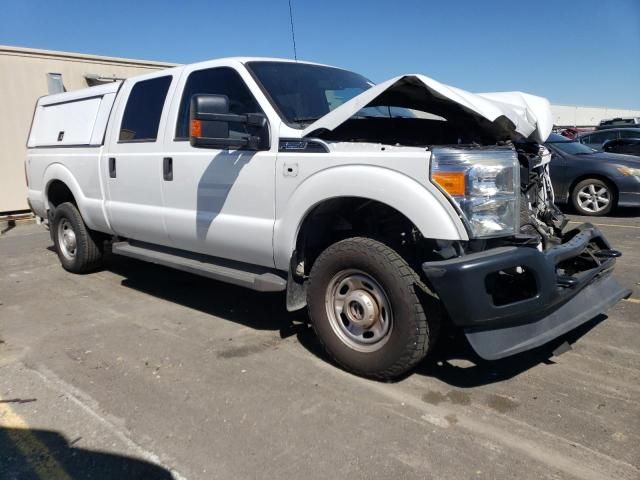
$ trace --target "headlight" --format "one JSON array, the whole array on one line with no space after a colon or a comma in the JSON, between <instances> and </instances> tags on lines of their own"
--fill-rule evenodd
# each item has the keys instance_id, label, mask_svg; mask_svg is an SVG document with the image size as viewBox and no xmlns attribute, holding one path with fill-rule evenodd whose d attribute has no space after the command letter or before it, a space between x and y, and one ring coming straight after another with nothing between
<instances>
[{"instance_id":1,"label":"headlight","mask_svg":"<svg viewBox=\"0 0 640 480\"><path fill-rule=\"evenodd\" d=\"M434 148L431 163L431 178L453 201L465 219L473 237L489 237L514 234L518 231L519 211L519 163L515 152L510 147L472 148L446 147L448 148Z\"/></svg>"},{"instance_id":2,"label":"headlight","mask_svg":"<svg viewBox=\"0 0 640 480\"><path fill-rule=\"evenodd\" d=\"M622 175L627 176L633 176L640 177L640 169L637 168L633 168L625 166L620 166L616 168Z\"/></svg>"}]
</instances>

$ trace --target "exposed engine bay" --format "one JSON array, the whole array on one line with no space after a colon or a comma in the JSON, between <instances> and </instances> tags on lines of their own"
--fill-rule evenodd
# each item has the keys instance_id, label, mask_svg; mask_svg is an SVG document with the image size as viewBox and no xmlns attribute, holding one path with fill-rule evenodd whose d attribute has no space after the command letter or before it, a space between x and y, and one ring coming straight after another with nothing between
<instances>
[{"instance_id":1,"label":"exposed engine bay","mask_svg":"<svg viewBox=\"0 0 640 480\"><path fill-rule=\"evenodd\" d=\"M519 234L518 238L524 242L532 242L540 245L544 249L561 243L562 232L567 223L567 219L555 204L554 194L549 171L549 165L551 158L551 153L546 147L533 143L516 144L516 149L520 166L520 184L521 190Z\"/></svg>"}]
</instances>

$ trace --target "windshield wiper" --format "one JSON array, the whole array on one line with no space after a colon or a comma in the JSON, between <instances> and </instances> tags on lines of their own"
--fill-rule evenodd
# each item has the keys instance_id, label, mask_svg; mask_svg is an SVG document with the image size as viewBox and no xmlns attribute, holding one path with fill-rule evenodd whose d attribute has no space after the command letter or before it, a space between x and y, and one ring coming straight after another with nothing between
<instances>
[{"instance_id":1,"label":"windshield wiper","mask_svg":"<svg viewBox=\"0 0 640 480\"><path fill-rule=\"evenodd\" d=\"M293 122L298 123L312 123L319 119L319 117L294 117L293 120Z\"/></svg>"}]
</instances>

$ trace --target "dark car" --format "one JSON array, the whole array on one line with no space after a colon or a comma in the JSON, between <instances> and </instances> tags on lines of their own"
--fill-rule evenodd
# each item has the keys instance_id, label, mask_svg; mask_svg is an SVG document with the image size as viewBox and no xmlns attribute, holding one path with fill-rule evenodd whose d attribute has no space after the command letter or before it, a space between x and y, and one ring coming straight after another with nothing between
<instances>
[{"instance_id":1,"label":"dark car","mask_svg":"<svg viewBox=\"0 0 640 480\"><path fill-rule=\"evenodd\" d=\"M607 215L615 206L640 207L640 159L633 156L602 152L598 152L578 142L556 134L551 134L546 143L552 154L550 170L557 203L571 203L579 214L591 216Z\"/></svg>"},{"instance_id":2,"label":"dark car","mask_svg":"<svg viewBox=\"0 0 640 480\"><path fill-rule=\"evenodd\" d=\"M640 132L640 128L606 128L608 129L599 130L578 135L576 138L579 142L597 150L602 150L602 146L605 142L622 138L639 138Z\"/></svg>"},{"instance_id":3,"label":"dark car","mask_svg":"<svg viewBox=\"0 0 640 480\"><path fill-rule=\"evenodd\" d=\"M636 117L622 118L618 117L613 119L603 120L600 123L596 128L596 130L606 129L610 128L629 127L640 128L640 117Z\"/></svg>"},{"instance_id":4,"label":"dark car","mask_svg":"<svg viewBox=\"0 0 640 480\"><path fill-rule=\"evenodd\" d=\"M606 141L602 146L602 152L613 153L640 156L640 129L637 138L621 138L613 140Z\"/></svg>"}]
</instances>

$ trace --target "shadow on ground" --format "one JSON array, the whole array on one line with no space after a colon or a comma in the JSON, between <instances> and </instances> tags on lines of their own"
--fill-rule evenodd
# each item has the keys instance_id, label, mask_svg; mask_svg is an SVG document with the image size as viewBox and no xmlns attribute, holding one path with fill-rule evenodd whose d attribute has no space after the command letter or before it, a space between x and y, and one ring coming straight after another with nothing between
<instances>
[{"instance_id":1,"label":"shadow on ground","mask_svg":"<svg viewBox=\"0 0 640 480\"><path fill-rule=\"evenodd\" d=\"M445 334L441 339L432 353L413 373L436 378L452 386L460 388L470 388L500 382L514 377L540 364L554 365L554 358L571 349L571 345L608 317L601 315L595 318L564 335L539 348L499 360L493 361L486 361L479 358L471 348L460 330L452 330Z\"/></svg>"},{"instance_id":2,"label":"shadow on ground","mask_svg":"<svg viewBox=\"0 0 640 480\"><path fill-rule=\"evenodd\" d=\"M115 255L108 258L107 269L123 277L122 286L174 303L234 322L258 330L280 331L280 335L284 338L296 333L296 324L307 324L308 318L305 311L287 312L285 293L268 293L258 292L165 267Z\"/></svg>"},{"instance_id":3,"label":"shadow on ground","mask_svg":"<svg viewBox=\"0 0 640 480\"><path fill-rule=\"evenodd\" d=\"M100 480L144 480L148 479L161 480L175 479L173 475L164 468L146 461L125 456L75 447L74 444L80 439L70 442L58 432L43 430L8 428L0 427L0 477L4 479L35 480L47 479Z\"/></svg>"},{"instance_id":4,"label":"shadow on ground","mask_svg":"<svg viewBox=\"0 0 640 480\"><path fill-rule=\"evenodd\" d=\"M123 277L122 286L129 288L258 330L278 331L282 339L296 334L300 343L310 352L328 363L333 363L321 346L310 327L306 310L287 313L285 295L280 293L261 293L160 266L115 256L110 259L108 269ZM457 388L469 388L504 381L540 364L553 364L554 351L564 343L572 344L607 317L602 314L569 333L540 348L497 361L484 361L474 353L460 329L444 328L435 348L421 364L410 373L432 377Z\"/></svg>"}]
</instances>

